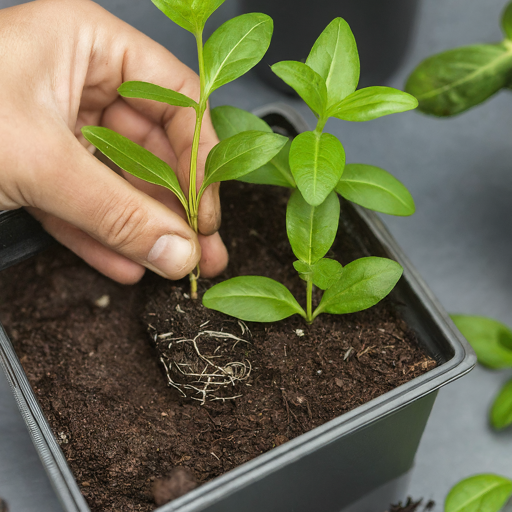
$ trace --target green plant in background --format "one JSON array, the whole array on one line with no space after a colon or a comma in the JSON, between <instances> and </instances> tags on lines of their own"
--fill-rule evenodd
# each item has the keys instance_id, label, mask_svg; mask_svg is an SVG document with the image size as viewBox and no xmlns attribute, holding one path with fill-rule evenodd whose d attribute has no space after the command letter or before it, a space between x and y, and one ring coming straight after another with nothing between
<instances>
[{"instance_id":1,"label":"green plant in background","mask_svg":"<svg viewBox=\"0 0 512 512\"><path fill-rule=\"evenodd\" d=\"M339 194L347 199L370 209L394 215L410 215L415 211L414 201L405 187L387 172L377 167L361 164L345 164L345 150L337 137L323 131L328 119L333 117L348 121L365 121L415 108L418 102L411 95L389 87L369 87L356 91L359 79L359 57L354 37L347 23L339 17L330 23L316 41L305 63L293 61L278 62L271 69L299 94L317 117L315 130L301 133L265 166L239 179L253 183L279 185L293 189L286 211L287 236L297 260L293 266L306 284L306 309L302 307L288 289L277 281L262 276L239 276L214 286L205 293L202 301L205 306L248 321L271 322L299 313L309 324L321 313L343 314L356 312L373 306L390 292L402 274L401 266L390 259L374 257L359 258L343 267L339 262L325 257L336 238L340 212ZM219 107L211 112L219 138L226 140L245 130L272 131L263 121L248 113L232 107ZM317 306L313 309L313 285L325 292Z\"/></svg>"},{"instance_id":2,"label":"green plant in background","mask_svg":"<svg viewBox=\"0 0 512 512\"><path fill-rule=\"evenodd\" d=\"M495 44L479 44L449 50L432 56L423 61L411 74L406 84L405 90L416 97L419 102L419 110L427 114L438 116L452 116L463 112L483 102L502 89L509 87L512 82L512 2L507 5L503 13L501 23L505 37L503 41Z\"/></svg>"},{"instance_id":3,"label":"green plant in background","mask_svg":"<svg viewBox=\"0 0 512 512\"><path fill-rule=\"evenodd\" d=\"M455 485L450 491L445 501L444 512L500 512L512 496L512 480L499 475L489 474L480 474L465 479Z\"/></svg>"},{"instance_id":4,"label":"green plant in background","mask_svg":"<svg viewBox=\"0 0 512 512\"><path fill-rule=\"evenodd\" d=\"M463 315L450 315L457 327L473 347L481 364L491 369L501 369L512 368L512 331L504 325L497 321L486 317ZM496 397L490 409L490 422L495 429L500 430L512 425L512 379L505 384Z\"/></svg>"},{"instance_id":5,"label":"green plant in background","mask_svg":"<svg viewBox=\"0 0 512 512\"><path fill-rule=\"evenodd\" d=\"M200 200L206 188L213 183L237 178L262 166L276 155L287 141L285 137L276 134L258 131L249 131L237 134L223 141L212 149L206 161L204 180L197 189L197 161L200 135L203 117L208 105L208 99L212 92L244 74L260 61L269 46L273 29L273 23L270 17L259 13L244 14L228 21L218 28L203 45L203 31L206 21L225 0L152 0L155 5L174 22L194 35L197 44L200 84L200 95L197 101L182 94L150 83L133 81L122 84L118 90L121 96L128 98L137 98L158 101L174 106L195 109L196 121L191 152L188 193L182 190L176 175L169 165L145 149L113 131L106 128L89 126L83 128L82 132L86 139L94 145L122 169L136 177L171 190L177 197L184 208L190 226L198 232L197 220ZM190 274L192 298L197 298L197 278L199 274L199 268L195 274Z\"/></svg>"}]
</instances>

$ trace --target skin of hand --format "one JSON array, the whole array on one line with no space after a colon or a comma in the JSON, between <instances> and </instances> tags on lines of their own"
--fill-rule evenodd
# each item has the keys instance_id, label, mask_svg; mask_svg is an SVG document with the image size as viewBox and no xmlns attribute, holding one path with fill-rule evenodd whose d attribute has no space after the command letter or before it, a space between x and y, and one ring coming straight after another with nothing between
<instances>
[{"instance_id":1,"label":"skin of hand","mask_svg":"<svg viewBox=\"0 0 512 512\"><path fill-rule=\"evenodd\" d=\"M199 212L199 236L187 225L182 207L170 191L142 181L121 171L117 173L98 160L79 130L86 125L98 125L110 128L138 143L164 160L175 170L183 190L188 192L188 171L196 111L152 101L120 98L116 90L124 81L137 80L151 82L199 99L199 80L196 74L160 45L89 0L37 0L32 2L0 11L0 209L25 208L58 240L102 273L122 283L129 284L139 280L147 268L167 278L178 280L192 271L199 261L202 276L211 277L222 271L227 263L227 251L217 232L220 222L218 183L208 187L202 199ZM198 161L198 187L201 182L207 153L218 141L207 114L203 123Z\"/></svg>"}]
</instances>

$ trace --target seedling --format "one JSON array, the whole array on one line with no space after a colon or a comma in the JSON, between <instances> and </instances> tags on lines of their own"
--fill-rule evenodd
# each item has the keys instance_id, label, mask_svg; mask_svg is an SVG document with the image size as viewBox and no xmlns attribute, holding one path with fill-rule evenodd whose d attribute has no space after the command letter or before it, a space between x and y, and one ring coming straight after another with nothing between
<instances>
[{"instance_id":1,"label":"seedling","mask_svg":"<svg viewBox=\"0 0 512 512\"><path fill-rule=\"evenodd\" d=\"M452 116L463 112L485 101L503 88L510 88L512 81L512 2L507 5L503 13L501 23L505 38L500 42L493 44L477 44L449 50L432 56L420 63L410 76L406 85L406 91L415 96L419 101L419 110L427 114L438 116Z\"/></svg>"},{"instance_id":2,"label":"seedling","mask_svg":"<svg viewBox=\"0 0 512 512\"><path fill-rule=\"evenodd\" d=\"M143 180L169 189L176 195L184 209L190 226L197 232L199 204L206 188L213 183L238 178L264 165L278 153L287 141L285 137L276 134L252 131L237 134L223 141L212 149L206 161L203 183L197 184L197 164L200 134L203 118L208 106L208 99L213 91L243 75L261 60L269 46L273 29L273 23L270 17L259 13L244 14L228 21L218 28L203 45L203 31L206 21L225 0L152 0L155 5L174 22L194 35L197 45L200 85L199 99L194 99L172 90L151 83L135 81L126 82L119 87L119 94L124 97L159 101L175 107L192 108L197 113L191 153L188 190L182 190L176 175L169 165L145 149L113 131L103 127L86 126L81 131L86 138L123 170ZM198 267L190 276L192 297L197 298L197 280L200 271Z\"/></svg>"},{"instance_id":3,"label":"seedling","mask_svg":"<svg viewBox=\"0 0 512 512\"><path fill-rule=\"evenodd\" d=\"M287 206L286 222L288 238L297 260L293 266L306 284L306 305L305 310L284 285L267 277L255 276L239 276L214 286L205 293L203 300L205 306L248 321L273 322L299 313L309 324L321 313L339 314L356 312L373 306L390 292L402 274L400 264L386 258L368 257L356 260L343 267L338 261L325 257L336 238L340 212L338 193L347 199L374 210L396 215L411 215L414 211L414 201L403 185L381 168L360 164L345 165L345 153L342 143L334 136L323 131L328 119L334 117L348 121L365 121L415 108L418 102L411 95L389 87L370 87L356 91L359 79L359 57L354 37L347 23L340 17L330 23L315 43L305 63L285 60L272 66L272 70L299 94L318 119L315 130L301 133L268 164L240 179L254 183L281 185L294 189ZM233 136L240 131L251 129L271 131L262 121L247 113L231 107L223 107L212 111L213 119L220 138ZM318 306L313 310L313 286L325 290Z\"/></svg>"},{"instance_id":4,"label":"seedling","mask_svg":"<svg viewBox=\"0 0 512 512\"><path fill-rule=\"evenodd\" d=\"M512 367L512 332L508 327L497 321L490 318L466 315L451 315L452 320L476 352L479 363L491 369L499 370ZM490 409L489 418L491 425L497 430L501 430L512 425L512 378L502 388L496 396Z\"/></svg>"}]
</instances>

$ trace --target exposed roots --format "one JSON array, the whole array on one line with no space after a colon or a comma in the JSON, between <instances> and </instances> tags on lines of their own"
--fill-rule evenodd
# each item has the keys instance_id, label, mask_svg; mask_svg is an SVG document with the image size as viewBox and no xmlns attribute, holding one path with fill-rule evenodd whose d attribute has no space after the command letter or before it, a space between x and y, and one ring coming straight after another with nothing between
<instances>
[{"instance_id":1,"label":"exposed roots","mask_svg":"<svg viewBox=\"0 0 512 512\"><path fill-rule=\"evenodd\" d=\"M202 330L192 339L182 337L172 338L173 333L155 334L153 339L160 344L164 341L167 345L167 350L161 354L160 360L164 366L169 386L178 390L183 397L188 397L199 401L203 404L208 401L235 399L243 395L230 393L227 390L235 388L236 384L247 380L251 373L251 364L249 360L235 361L230 360L231 354L237 345L241 342L249 344L249 342L231 333L207 330ZM240 326L243 334L249 330L244 324ZM233 342L230 347L225 345L227 341ZM218 340L223 340L219 345Z\"/></svg>"}]
</instances>

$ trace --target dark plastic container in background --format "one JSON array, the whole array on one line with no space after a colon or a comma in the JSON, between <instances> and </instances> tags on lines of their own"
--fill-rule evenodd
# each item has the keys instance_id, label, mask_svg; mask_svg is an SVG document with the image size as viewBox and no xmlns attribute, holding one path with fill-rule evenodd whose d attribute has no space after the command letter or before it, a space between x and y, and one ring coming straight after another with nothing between
<instances>
[{"instance_id":1,"label":"dark plastic container in background","mask_svg":"<svg viewBox=\"0 0 512 512\"><path fill-rule=\"evenodd\" d=\"M271 65L283 60L305 61L315 41L331 20L337 17L342 17L348 22L355 36L359 50L361 65L361 74L360 87L375 85L383 85L399 67L404 58L413 32L419 0L240 0L242 12L262 12L272 17L274 21L274 31L270 48L256 70L262 79L276 88L289 94L294 92L269 69Z\"/></svg>"},{"instance_id":2,"label":"dark plastic container in background","mask_svg":"<svg viewBox=\"0 0 512 512\"><path fill-rule=\"evenodd\" d=\"M469 372L476 362L476 356L390 235L376 214L342 201L341 226L367 254L395 259L404 267L404 274L391 295L405 320L429 355L437 361L437 367L423 375L305 434L300 436L213 480L157 510L165 512L382 512L397 496L384 493L378 503L370 506L363 499L369 495L377 496L380 488L390 490L413 465L415 454L439 388ZM10 342L0 326L0 365L7 377L38 452L66 512L90 512L31 388L27 378ZM308 128L301 118L286 105L276 104L257 111L278 132L295 134ZM0 248L3 231L0 226ZM0 264L3 257L0 249Z\"/></svg>"}]
</instances>

